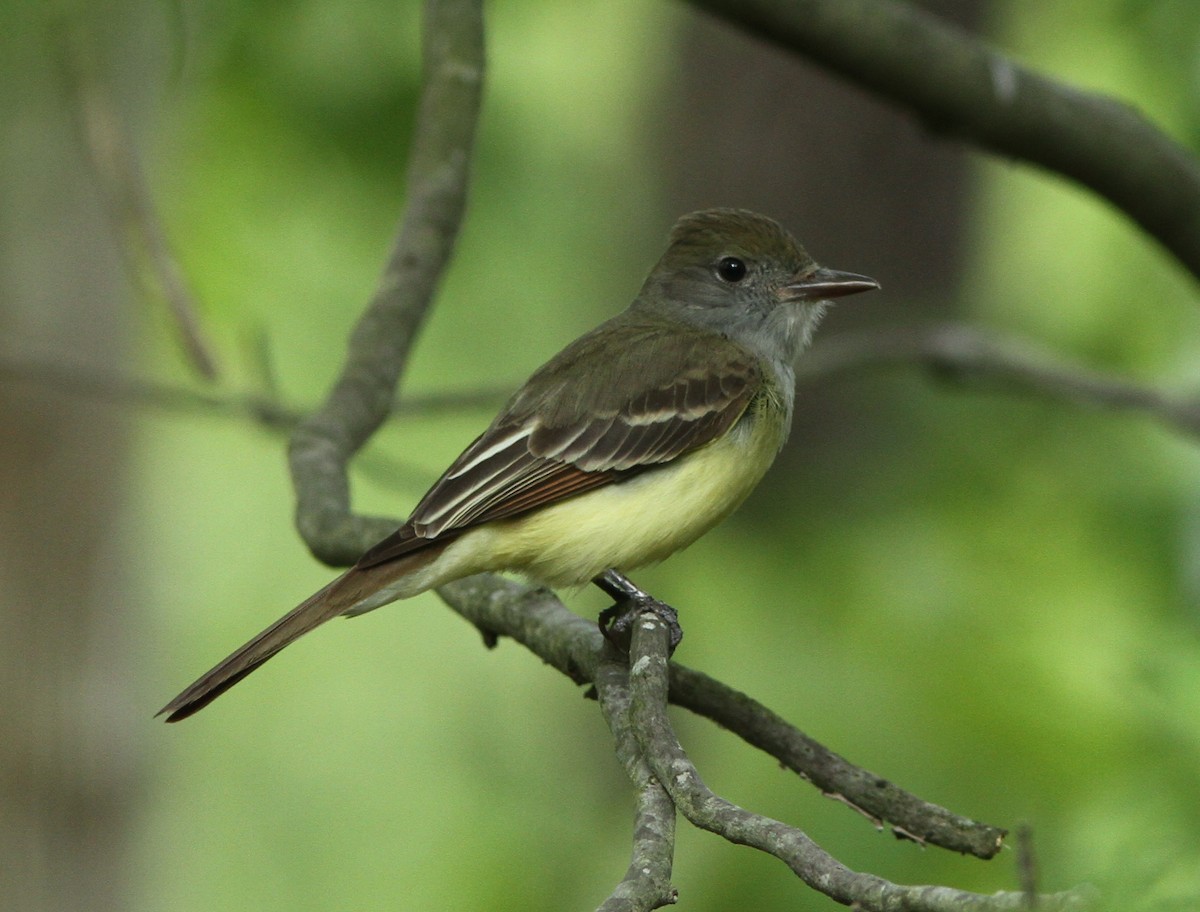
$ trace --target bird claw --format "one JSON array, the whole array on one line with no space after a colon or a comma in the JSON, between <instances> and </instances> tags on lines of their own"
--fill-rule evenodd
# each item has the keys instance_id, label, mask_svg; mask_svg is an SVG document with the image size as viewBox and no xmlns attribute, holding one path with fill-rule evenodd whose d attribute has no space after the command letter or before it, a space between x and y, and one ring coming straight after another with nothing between
<instances>
[{"instance_id":1,"label":"bird claw","mask_svg":"<svg viewBox=\"0 0 1200 912\"><path fill-rule=\"evenodd\" d=\"M666 603L654 598L639 588L627 577L619 571L610 568L592 581L616 602L600 613L597 625L605 639L621 652L628 655L633 625L640 616L646 613L654 614L667 628L669 633L668 657L672 654L683 638L683 633L676 610Z\"/></svg>"},{"instance_id":2,"label":"bird claw","mask_svg":"<svg viewBox=\"0 0 1200 912\"><path fill-rule=\"evenodd\" d=\"M668 655L672 654L683 638L683 633L676 610L666 603L644 594L625 597L599 614L598 626L605 639L623 653L628 653L634 624L640 616L646 613L654 615L667 627L669 634Z\"/></svg>"}]
</instances>

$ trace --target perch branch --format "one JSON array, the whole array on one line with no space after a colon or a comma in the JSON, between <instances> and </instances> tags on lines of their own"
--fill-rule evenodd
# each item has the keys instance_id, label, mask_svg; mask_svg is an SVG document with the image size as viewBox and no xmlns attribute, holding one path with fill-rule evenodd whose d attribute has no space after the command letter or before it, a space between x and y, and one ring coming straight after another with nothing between
<instances>
[{"instance_id":1,"label":"perch branch","mask_svg":"<svg viewBox=\"0 0 1200 912\"><path fill-rule=\"evenodd\" d=\"M641 753L630 716L630 697L627 662L606 643L603 656L598 664L595 683L600 706L614 739L616 755L633 785L636 804L633 854L625 876L597 912L642 912L675 903L677 895L670 882L673 857L675 829L675 807L666 791L654 776Z\"/></svg>"},{"instance_id":2,"label":"perch branch","mask_svg":"<svg viewBox=\"0 0 1200 912\"><path fill-rule=\"evenodd\" d=\"M671 701L716 722L772 756L828 794L864 811L872 818L885 821L912 839L988 859L996 852L1005 831L957 815L914 796L839 757L748 696L674 662L671 666ZM595 624L583 619L566 609L554 594L487 574L450 583L437 591L449 606L491 636L509 636L578 683L596 682L604 642Z\"/></svg>"},{"instance_id":3,"label":"perch branch","mask_svg":"<svg viewBox=\"0 0 1200 912\"><path fill-rule=\"evenodd\" d=\"M667 718L669 631L655 615L645 614L634 626L629 658L633 730L639 740L643 756L678 808L693 825L717 834L734 843L750 846L779 858L810 887L843 904L865 912L891 912L904 909L913 912L958 912L967 909L992 911L1029 909L1027 893L1007 892L984 896L941 886L907 886L895 884L874 875L855 872L840 863L797 828L748 811L716 795L706 787L680 745ZM1093 899L1090 889L1038 896L1038 909L1065 910L1085 908Z\"/></svg>"}]
</instances>

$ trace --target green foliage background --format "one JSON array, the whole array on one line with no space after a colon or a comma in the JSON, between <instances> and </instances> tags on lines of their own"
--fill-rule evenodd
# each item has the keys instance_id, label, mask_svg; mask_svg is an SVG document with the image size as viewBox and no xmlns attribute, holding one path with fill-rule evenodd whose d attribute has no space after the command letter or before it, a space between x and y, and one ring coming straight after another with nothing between
<instances>
[{"instance_id":1,"label":"green foliage background","mask_svg":"<svg viewBox=\"0 0 1200 912\"><path fill-rule=\"evenodd\" d=\"M1091 413L1056 403L968 393L904 370L848 381L903 403L896 446L863 462L854 490L825 490L783 512L771 509L792 483L776 471L737 518L642 580L683 610L688 638L678 658L750 693L851 759L931 800L999 825L1032 824L1045 889L1096 882L1114 909L1195 909L1200 895L1200 644L1197 639L1200 450L1146 418ZM507 641L493 651L431 595L319 631L192 721L166 729L148 716L183 684L329 578L295 539L281 439L236 418L138 414L135 481L123 532L147 627L139 668L152 766L137 861L138 909L301 911L384 908L591 909L625 870L632 805L600 716L573 686ZM167 6L125 10L161 47L162 67L141 132L152 183L235 388L260 387L264 371L246 342L267 339L275 382L287 402L312 404L334 375L351 322L372 289L404 200L403 168L419 80L417 4L223 1L185 15ZM645 118L672 80L682 6L538 2L490 5L490 75L469 217L450 273L405 380L405 392L512 386L561 345L633 296L675 213L664 211ZM1200 323L1193 282L1118 213L1053 176L978 157L968 276L958 294L974 323L1027 335L1087 363L1171 388L1196 388ZM1182 140L1196 144L1197 8L1184 2L1080 1L997 6L993 39L1019 59L1074 83L1128 98ZM1012 851L987 864L897 842L714 727L678 713L679 732L710 786L750 808L798 824L851 867L905 882L941 882L985 892L1016 887ZM686 909L832 909L775 862L681 826L675 878ZM489 415L485 412L406 420L378 438L354 483L358 509L400 517ZM184 379L162 317L147 315L136 373ZM590 615L599 597L581 592L570 603Z\"/></svg>"}]
</instances>

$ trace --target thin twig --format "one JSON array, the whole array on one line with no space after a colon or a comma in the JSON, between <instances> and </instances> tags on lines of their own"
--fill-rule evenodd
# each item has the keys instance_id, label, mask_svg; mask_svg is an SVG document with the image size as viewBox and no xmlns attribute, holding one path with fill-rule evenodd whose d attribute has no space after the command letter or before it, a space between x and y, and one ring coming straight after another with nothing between
<instances>
[{"instance_id":1,"label":"thin twig","mask_svg":"<svg viewBox=\"0 0 1200 912\"><path fill-rule=\"evenodd\" d=\"M248 420L267 430L291 433L311 410L289 405L273 393L216 392L153 380L125 377L82 365L65 364L58 360L11 357L0 354L0 381L33 384L71 396L128 407L185 415L207 414ZM453 391L407 394L392 405L389 417L398 419L460 413L471 410L495 410L509 393L497 387Z\"/></svg>"},{"instance_id":2,"label":"thin twig","mask_svg":"<svg viewBox=\"0 0 1200 912\"><path fill-rule=\"evenodd\" d=\"M1025 161L1073 179L1113 203L1173 254L1195 276L1200 277L1200 168L1194 156L1125 102L1062 83L1023 67L976 38L912 4L893 0L691 0L692 4L722 18L730 24L800 54L917 116L928 129L958 137L1012 160Z\"/></svg>"},{"instance_id":3,"label":"thin twig","mask_svg":"<svg viewBox=\"0 0 1200 912\"><path fill-rule=\"evenodd\" d=\"M1033 842L1033 833L1031 825L1024 823L1018 827L1016 832L1017 866L1018 877L1021 890L1026 898L1026 908L1032 910L1040 907L1040 896L1038 892L1038 874L1036 857Z\"/></svg>"},{"instance_id":4,"label":"thin twig","mask_svg":"<svg viewBox=\"0 0 1200 912\"><path fill-rule=\"evenodd\" d=\"M75 105L79 131L93 169L108 218L116 230L118 244L132 282L146 299L161 298L167 306L187 363L205 380L216 380L219 374L216 358L199 317L199 307L171 245L140 166L134 142L118 113L117 107L86 42L75 25L61 28L63 68Z\"/></svg>"}]
</instances>

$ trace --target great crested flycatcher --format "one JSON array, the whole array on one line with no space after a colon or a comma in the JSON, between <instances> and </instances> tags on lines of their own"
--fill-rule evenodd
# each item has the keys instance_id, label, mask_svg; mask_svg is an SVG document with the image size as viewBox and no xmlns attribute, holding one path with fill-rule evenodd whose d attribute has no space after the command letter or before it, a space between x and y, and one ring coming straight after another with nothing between
<instances>
[{"instance_id":1,"label":"great crested flycatcher","mask_svg":"<svg viewBox=\"0 0 1200 912\"><path fill-rule=\"evenodd\" d=\"M515 571L552 586L578 586L592 580L613 595L644 595L620 573L658 561L689 545L733 511L758 484L789 434L794 400L794 361L808 342L831 298L878 288L871 278L822 268L773 220L744 210L712 209L683 216L671 231L668 247L629 308L573 342L530 377L482 434L451 465L418 504L406 523L363 555L355 565L248 642L172 700L161 712L174 722L197 711L301 635L335 616L358 614L483 571Z\"/></svg>"}]
</instances>

